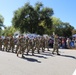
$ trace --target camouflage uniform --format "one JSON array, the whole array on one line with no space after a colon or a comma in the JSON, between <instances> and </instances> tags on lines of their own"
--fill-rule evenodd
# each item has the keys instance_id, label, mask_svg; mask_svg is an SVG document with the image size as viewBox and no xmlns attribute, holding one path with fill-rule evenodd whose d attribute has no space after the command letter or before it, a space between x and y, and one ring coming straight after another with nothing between
<instances>
[{"instance_id":1,"label":"camouflage uniform","mask_svg":"<svg viewBox=\"0 0 76 75\"><path fill-rule=\"evenodd\" d=\"M25 39L25 43L27 51L28 53L29 45L29 38L27 36Z\"/></svg>"},{"instance_id":2,"label":"camouflage uniform","mask_svg":"<svg viewBox=\"0 0 76 75\"><path fill-rule=\"evenodd\" d=\"M40 43L39 38L36 38L36 48L38 53L40 53Z\"/></svg>"},{"instance_id":3,"label":"camouflage uniform","mask_svg":"<svg viewBox=\"0 0 76 75\"><path fill-rule=\"evenodd\" d=\"M14 38L12 36L10 39L10 48L8 49L12 50L13 53L14 51Z\"/></svg>"},{"instance_id":4,"label":"camouflage uniform","mask_svg":"<svg viewBox=\"0 0 76 75\"><path fill-rule=\"evenodd\" d=\"M46 37L45 42L45 46L49 52L49 44L48 43L49 39L50 38Z\"/></svg>"},{"instance_id":5,"label":"camouflage uniform","mask_svg":"<svg viewBox=\"0 0 76 75\"><path fill-rule=\"evenodd\" d=\"M33 45L32 51L32 55L34 55L34 52L36 48L35 46L36 44L36 39L34 38L32 42L32 47Z\"/></svg>"},{"instance_id":6,"label":"camouflage uniform","mask_svg":"<svg viewBox=\"0 0 76 75\"><path fill-rule=\"evenodd\" d=\"M19 53L20 54L21 52L22 56L22 58L25 50L25 41L22 35L21 38L19 40L19 50L17 52L17 57Z\"/></svg>"},{"instance_id":7,"label":"camouflage uniform","mask_svg":"<svg viewBox=\"0 0 76 75\"><path fill-rule=\"evenodd\" d=\"M45 38L43 36L41 40L42 52L46 51L45 50Z\"/></svg>"},{"instance_id":8,"label":"camouflage uniform","mask_svg":"<svg viewBox=\"0 0 76 75\"><path fill-rule=\"evenodd\" d=\"M19 49L19 45L20 35L16 40L16 47L17 45L15 53L17 53L17 52Z\"/></svg>"},{"instance_id":9,"label":"camouflage uniform","mask_svg":"<svg viewBox=\"0 0 76 75\"><path fill-rule=\"evenodd\" d=\"M0 36L0 50L2 50L2 38Z\"/></svg>"},{"instance_id":10,"label":"camouflage uniform","mask_svg":"<svg viewBox=\"0 0 76 75\"><path fill-rule=\"evenodd\" d=\"M29 45L27 53L27 55L30 50L31 48L32 52L32 55L34 55L34 40L33 39L29 39L29 43L28 47Z\"/></svg>"},{"instance_id":11,"label":"camouflage uniform","mask_svg":"<svg viewBox=\"0 0 76 75\"><path fill-rule=\"evenodd\" d=\"M52 54L54 54L55 50L57 53L57 55L61 55L59 53L58 47L59 49L58 42L58 36L56 34L54 37L54 41Z\"/></svg>"},{"instance_id":12,"label":"camouflage uniform","mask_svg":"<svg viewBox=\"0 0 76 75\"><path fill-rule=\"evenodd\" d=\"M3 41L4 46L3 50L7 50L6 51L8 50L8 46L9 40L6 36L5 39Z\"/></svg>"}]
</instances>

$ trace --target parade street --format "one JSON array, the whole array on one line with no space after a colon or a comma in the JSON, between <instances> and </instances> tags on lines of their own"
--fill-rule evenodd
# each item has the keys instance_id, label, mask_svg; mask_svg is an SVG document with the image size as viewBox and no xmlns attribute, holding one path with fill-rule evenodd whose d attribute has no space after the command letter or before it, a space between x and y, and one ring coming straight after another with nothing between
<instances>
[{"instance_id":1,"label":"parade street","mask_svg":"<svg viewBox=\"0 0 76 75\"><path fill-rule=\"evenodd\" d=\"M68 49L60 49L60 54L62 55L58 55L54 54L56 55L51 54L52 50L51 48L50 51L47 51L47 50L43 53L42 51L39 55L36 51L34 56L33 57L30 51L29 55L25 55L27 54L25 52L24 59L23 57L22 59L20 54L18 58L15 53L7 52L0 51L0 75L73 75L73 74L76 69L76 50L72 49L74 50Z\"/></svg>"}]
</instances>

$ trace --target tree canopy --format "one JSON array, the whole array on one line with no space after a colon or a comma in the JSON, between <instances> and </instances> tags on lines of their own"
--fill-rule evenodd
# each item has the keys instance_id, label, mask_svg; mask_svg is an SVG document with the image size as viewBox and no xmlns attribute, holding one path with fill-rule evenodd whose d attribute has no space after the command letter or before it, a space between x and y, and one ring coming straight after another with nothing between
<instances>
[{"instance_id":1,"label":"tree canopy","mask_svg":"<svg viewBox=\"0 0 76 75\"><path fill-rule=\"evenodd\" d=\"M0 14L0 23L2 23L3 25L4 20L3 16Z\"/></svg>"},{"instance_id":2,"label":"tree canopy","mask_svg":"<svg viewBox=\"0 0 76 75\"><path fill-rule=\"evenodd\" d=\"M33 6L28 2L26 3L20 8L18 8L18 9L14 11L14 14L12 20L12 26L8 27L6 27L6 29L3 23L4 23L4 18L1 14L0 17L0 34L1 36L2 28L3 26L5 29L4 28L3 33L5 36L12 35L13 35L16 30L18 30L22 33L25 33L23 32L28 33L28 32L31 33L41 34L39 35L47 34L52 35L53 33L54 32L60 36L68 37L71 36L76 33L76 31L72 25L66 21L66 22L61 21L61 19L59 18L57 18L53 16L54 12L52 8L46 7L40 2L38 2Z\"/></svg>"},{"instance_id":3,"label":"tree canopy","mask_svg":"<svg viewBox=\"0 0 76 75\"><path fill-rule=\"evenodd\" d=\"M4 27L3 22L4 24L4 18L0 13L0 30L2 26L3 27Z\"/></svg>"},{"instance_id":4,"label":"tree canopy","mask_svg":"<svg viewBox=\"0 0 76 75\"><path fill-rule=\"evenodd\" d=\"M74 27L72 26L67 22L62 22L59 18L53 17L52 16L53 27L53 31L60 36L69 37L72 35L72 30L73 32Z\"/></svg>"},{"instance_id":5,"label":"tree canopy","mask_svg":"<svg viewBox=\"0 0 76 75\"><path fill-rule=\"evenodd\" d=\"M52 8L44 7L43 8L43 4L39 2L37 2L33 8L32 4L31 6L30 3L26 3L25 5L14 12L14 16L12 20L12 24L15 28L19 29L22 33L27 32L41 34L48 33L46 34L50 33L50 31L52 27L52 21L50 17L54 14L52 13L54 13Z\"/></svg>"},{"instance_id":6,"label":"tree canopy","mask_svg":"<svg viewBox=\"0 0 76 75\"><path fill-rule=\"evenodd\" d=\"M0 14L0 37L2 33L2 27L6 28L5 27L3 24L4 22L4 17Z\"/></svg>"},{"instance_id":7,"label":"tree canopy","mask_svg":"<svg viewBox=\"0 0 76 75\"><path fill-rule=\"evenodd\" d=\"M16 30L13 26L8 26L10 27L6 27L6 29L2 30L2 35L7 36L13 36Z\"/></svg>"}]
</instances>

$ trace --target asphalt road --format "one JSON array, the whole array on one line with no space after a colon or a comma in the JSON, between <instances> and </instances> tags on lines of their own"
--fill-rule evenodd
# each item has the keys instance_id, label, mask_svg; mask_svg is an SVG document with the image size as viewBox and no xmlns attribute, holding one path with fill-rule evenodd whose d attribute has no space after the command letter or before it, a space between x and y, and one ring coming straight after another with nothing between
<instances>
[{"instance_id":1,"label":"asphalt road","mask_svg":"<svg viewBox=\"0 0 76 75\"><path fill-rule=\"evenodd\" d=\"M52 55L51 53L52 49L49 50L51 51L45 51L44 53L40 52L42 53L40 54L35 53L35 55L33 57L31 53L29 53L28 57L25 53L24 58L23 57L22 59L20 54L18 58L16 55L17 54L6 52L4 52L0 51L0 75L73 75L74 72L76 68L76 50L70 50L64 49L60 49L60 53L61 55L59 56L55 54L56 55Z\"/></svg>"}]
</instances>

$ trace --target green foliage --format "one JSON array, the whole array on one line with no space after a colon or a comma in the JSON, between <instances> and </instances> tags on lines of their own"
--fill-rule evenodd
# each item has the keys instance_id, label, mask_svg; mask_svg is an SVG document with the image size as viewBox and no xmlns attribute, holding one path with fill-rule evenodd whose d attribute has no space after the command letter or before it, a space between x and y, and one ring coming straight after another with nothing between
<instances>
[{"instance_id":1,"label":"green foliage","mask_svg":"<svg viewBox=\"0 0 76 75\"><path fill-rule=\"evenodd\" d=\"M4 19L2 15L0 15L0 37L2 34L2 27L6 28L5 27L3 24L4 20Z\"/></svg>"},{"instance_id":2,"label":"green foliage","mask_svg":"<svg viewBox=\"0 0 76 75\"><path fill-rule=\"evenodd\" d=\"M62 22L59 18L53 17L52 16L53 28L52 26L52 31L56 33L54 34L58 34L60 36L68 37L72 36L72 31L74 28L74 27L70 25L70 24L66 22Z\"/></svg>"},{"instance_id":3,"label":"green foliage","mask_svg":"<svg viewBox=\"0 0 76 75\"><path fill-rule=\"evenodd\" d=\"M3 25L4 19L2 15L1 14L0 17L0 23L2 23Z\"/></svg>"},{"instance_id":4,"label":"green foliage","mask_svg":"<svg viewBox=\"0 0 76 75\"><path fill-rule=\"evenodd\" d=\"M72 34L76 34L76 29L73 29L72 32Z\"/></svg>"},{"instance_id":5,"label":"green foliage","mask_svg":"<svg viewBox=\"0 0 76 75\"><path fill-rule=\"evenodd\" d=\"M53 25L52 28L53 28L52 31L55 32L56 32L56 28L60 26L62 22L59 18L53 17L52 18Z\"/></svg>"},{"instance_id":6,"label":"green foliage","mask_svg":"<svg viewBox=\"0 0 76 75\"><path fill-rule=\"evenodd\" d=\"M30 5L30 3L27 3L23 6L14 12L14 16L12 20L12 24L16 29L20 30L21 33L25 33L23 32L28 33L26 32L41 34L39 35L45 34L49 34L50 35L54 32L60 36L63 36L68 37L72 35L72 30L73 32L74 27L70 25L70 24L66 22L66 23L61 21L59 18L53 17L51 16L54 14L53 9L48 7L44 7L42 3L41 2L37 2L35 5L35 6Z\"/></svg>"},{"instance_id":7,"label":"green foliage","mask_svg":"<svg viewBox=\"0 0 76 75\"><path fill-rule=\"evenodd\" d=\"M35 33L42 34L47 33L47 35L49 31L49 34L52 26L52 22L50 18L53 14L53 12L52 8L48 8L48 7L43 8L43 4L39 2L38 1L35 5L35 7L34 7L28 3L27 3L22 7L15 11L14 16L12 20L12 24L15 28L19 29L22 33L26 32Z\"/></svg>"},{"instance_id":8,"label":"green foliage","mask_svg":"<svg viewBox=\"0 0 76 75\"><path fill-rule=\"evenodd\" d=\"M13 26L9 26L11 27L8 27L2 31L3 35L6 36L13 36L14 32L16 32L16 30Z\"/></svg>"},{"instance_id":9,"label":"green foliage","mask_svg":"<svg viewBox=\"0 0 76 75\"><path fill-rule=\"evenodd\" d=\"M3 28L4 26L3 24L4 20L4 19L2 15L0 15L0 30L2 26Z\"/></svg>"},{"instance_id":10,"label":"green foliage","mask_svg":"<svg viewBox=\"0 0 76 75\"><path fill-rule=\"evenodd\" d=\"M70 24L66 22L67 23L62 23L63 27L63 36L68 37L72 36L72 31L74 28L74 27L70 25Z\"/></svg>"}]
</instances>

